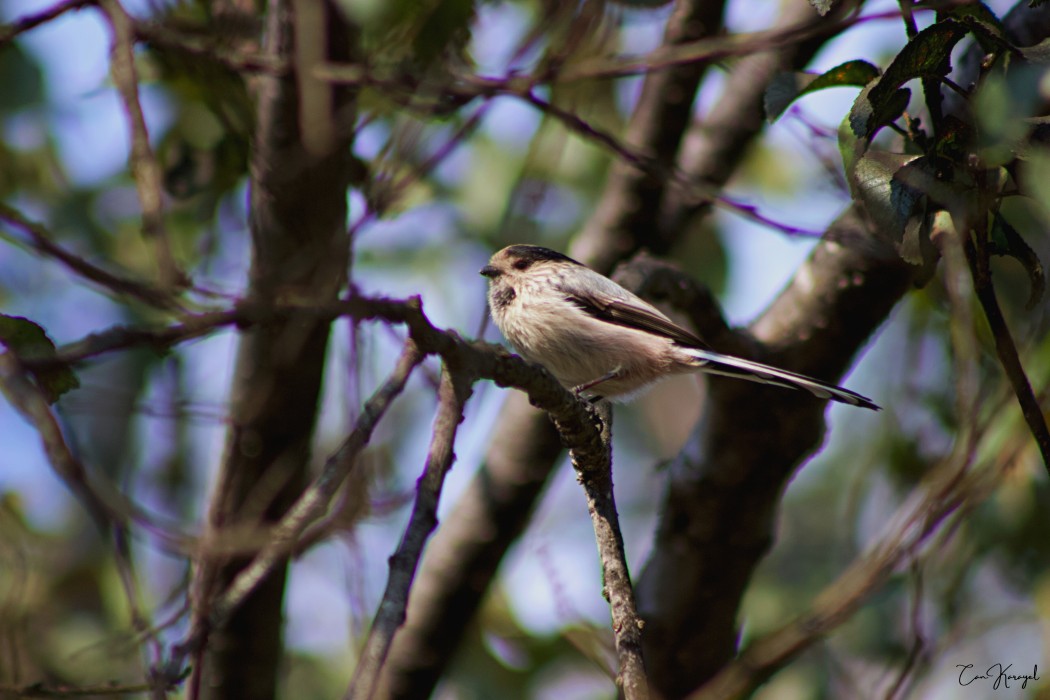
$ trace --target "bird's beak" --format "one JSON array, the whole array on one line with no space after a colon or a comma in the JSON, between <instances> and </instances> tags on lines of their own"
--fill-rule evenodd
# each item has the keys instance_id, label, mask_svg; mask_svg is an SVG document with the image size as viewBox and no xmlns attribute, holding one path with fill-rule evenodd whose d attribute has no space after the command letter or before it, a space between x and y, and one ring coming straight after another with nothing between
<instances>
[{"instance_id":1,"label":"bird's beak","mask_svg":"<svg viewBox=\"0 0 1050 700\"><path fill-rule=\"evenodd\" d=\"M483 276L493 279L500 275L500 271L496 268L491 265L486 265L478 272Z\"/></svg>"}]
</instances>

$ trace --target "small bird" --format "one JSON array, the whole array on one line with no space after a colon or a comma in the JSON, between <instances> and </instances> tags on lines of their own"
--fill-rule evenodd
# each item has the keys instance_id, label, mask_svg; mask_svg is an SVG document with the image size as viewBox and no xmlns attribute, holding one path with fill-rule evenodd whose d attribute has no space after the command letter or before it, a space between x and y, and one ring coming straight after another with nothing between
<instances>
[{"instance_id":1,"label":"small bird","mask_svg":"<svg viewBox=\"0 0 1050 700\"><path fill-rule=\"evenodd\" d=\"M593 397L626 400L660 379L677 374L700 372L739 378L781 387L806 390L817 397L878 411L880 407L865 396L816 379L741 358L715 352L694 334L675 324L660 311L620 285L567 256L547 248L530 245L511 245L493 255L479 273L489 279L488 301L493 319L501 332L525 359L542 365L566 387Z\"/></svg>"}]
</instances>

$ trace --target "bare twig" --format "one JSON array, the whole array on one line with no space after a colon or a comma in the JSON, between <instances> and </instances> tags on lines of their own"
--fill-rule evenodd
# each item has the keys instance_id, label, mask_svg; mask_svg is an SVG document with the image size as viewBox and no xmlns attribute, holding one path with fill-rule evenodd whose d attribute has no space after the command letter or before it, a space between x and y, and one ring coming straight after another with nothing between
<instances>
[{"instance_id":1,"label":"bare twig","mask_svg":"<svg viewBox=\"0 0 1050 700\"><path fill-rule=\"evenodd\" d=\"M976 245L968 234L963 243L973 280L975 293L981 305L994 337L996 352L1012 387L1029 429L1039 448L1045 466L1050 472L1050 434L1045 417L1025 372L1016 347L1001 309L991 277L987 246L987 222L986 209L982 209L975 222Z\"/></svg>"},{"instance_id":2,"label":"bare twig","mask_svg":"<svg viewBox=\"0 0 1050 700\"><path fill-rule=\"evenodd\" d=\"M319 321L331 321L344 316L357 320L383 320L393 323L406 324L433 341L432 331L437 332L423 317L418 297L399 299L354 295L325 303L286 302L270 304L253 300L243 300L232 308L185 316L180 322L166 326L152 327L114 326L63 346L52 356L23 361L26 368L38 371L77 364L113 352L135 347L148 346L163 350L183 342L202 337L217 329L228 327L248 328L286 319L293 315L305 314Z\"/></svg>"},{"instance_id":3,"label":"bare twig","mask_svg":"<svg viewBox=\"0 0 1050 700\"><path fill-rule=\"evenodd\" d=\"M818 596L808 611L789 624L753 643L701 688L689 696L690 700L718 700L743 697L774 673L845 621L884 584L899 566L913 556L934 533L952 528L990 495L1024 452L1024 444L1016 444L1008 451L994 454L995 463L987 468L970 469L975 453L958 441L952 454L925 478L923 488L897 510L886 533Z\"/></svg>"},{"instance_id":4,"label":"bare twig","mask_svg":"<svg viewBox=\"0 0 1050 700\"><path fill-rule=\"evenodd\" d=\"M73 454L65 440L60 427L42 391L32 380L23 365L12 351L0 352L0 390L9 402L36 430L40 437L45 454L53 470L60 479L80 501L102 531L107 531L111 523L120 522L123 518L111 509L96 492L82 463Z\"/></svg>"},{"instance_id":5,"label":"bare twig","mask_svg":"<svg viewBox=\"0 0 1050 700\"><path fill-rule=\"evenodd\" d=\"M603 572L603 592L610 605L619 669L617 680L627 700L646 700L650 694L642 654L642 621L637 611L613 494L611 429L612 421L611 403L603 402L598 407L602 428L602 442L607 451L604 462L581 460L570 450L570 456L579 481L584 490L594 530Z\"/></svg>"},{"instance_id":6,"label":"bare twig","mask_svg":"<svg viewBox=\"0 0 1050 700\"><path fill-rule=\"evenodd\" d=\"M133 21L118 0L100 0L101 6L109 20L113 35L112 58L112 76L123 102L128 119L131 145L131 166L142 211L143 230L146 240L152 244L157 259L160 287L172 289L185 285L186 281L173 256L171 245L163 220L162 173L149 141L149 135L139 96L139 83L134 61L135 30Z\"/></svg>"},{"instance_id":7,"label":"bare twig","mask_svg":"<svg viewBox=\"0 0 1050 700\"><path fill-rule=\"evenodd\" d=\"M31 221L16 210L0 202L0 220L22 231L29 237L29 241L13 238L8 239L18 244L25 245L38 254L55 259L71 271L89 281L101 286L113 294L130 296L153 307L170 310L177 307L177 303L170 293L145 283L112 273L94 265L68 251L53 241L53 237L42 224Z\"/></svg>"},{"instance_id":8,"label":"bare twig","mask_svg":"<svg viewBox=\"0 0 1050 700\"><path fill-rule=\"evenodd\" d=\"M468 75L465 79L472 87L465 89L450 85L449 90L464 99L476 96L490 97L500 95L517 97L556 120L573 133L608 150L624 163L645 175L667 184L680 191L682 199L695 205L700 203L709 204L752 220L791 236L819 237L819 232L783 223L761 214L756 207L722 195L718 187L692 176L671 164L661 161L571 112L535 94L532 83L512 74L505 78L483 78ZM334 82L369 85L392 91L415 90L410 86L394 80L387 81L369 75L363 66L327 66L318 70L322 76Z\"/></svg>"},{"instance_id":9,"label":"bare twig","mask_svg":"<svg viewBox=\"0 0 1050 700\"><path fill-rule=\"evenodd\" d=\"M323 514L331 499L356 463L359 455L370 439L375 428L393 401L402 392L411 373L423 357L412 341L408 341L392 374L364 405L352 431L336 452L328 458L321 473L303 493L275 527L266 545L255 557L249 565L242 569L215 602L208 616L198 618L196 626L174 652L165 673L177 676L184 658L206 637L207 630L203 626L213 626L223 623L228 617L275 567L287 559L305 529Z\"/></svg>"},{"instance_id":10,"label":"bare twig","mask_svg":"<svg viewBox=\"0 0 1050 700\"><path fill-rule=\"evenodd\" d=\"M164 49L216 62L231 70L241 73L250 74L258 73L276 76L286 75L290 70L288 64L279 57L265 54L255 50L232 50L226 47L211 45L207 37L183 35L171 27L162 23L145 21L134 21L134 31L136 39Z\"/></svg>"},{"instance_id":11,"label":"bare twig","mask_svg":"<svg viewBox=\"0 0 1050 700\"><path fill-rule=\"evenodd\" d=\"M79 10L85 7L95 5L98 0L65 0L39 12L23 16L10 25L0 27L0 48L21 34L53 20L65 13L74 10Z\"/></svg>"},{"instance_id":12,"label":"bare twig","mask_svg":"<svg viewBox=\"0 0 1050 700\"><path fill-rule=\"evenodd\" d=\"M895 700L899 695L903 696L903 691L909 679L916 671L926 649L926 644L922 629L922 618L924 591L924 577L922 567L918 560L912 560L911 565L911 576L912 586L909 620L912 643L905 661L885 695L886 700Z\"/></svg>"},{"instance_id":13,"label":"bare twig","mask_svg":"<svg viewBox=\"0 0 1050 700\"><path fill-rule=\"evenodd\" d=\"M408 373L424 354L437 354L455 366L470 366L475 377L492 379L502 386L513 386L527 391L534 404L549 412L567 445L573 448L575 457L591 469L606 458L596 423L587 406L564 388L547 372L508 353L501 347L485 343L463 341L456 333L435 328L424 315L418 299L396 300L354 297L341 302L313 307L319 319L348 315L364 320L377 318L407 325L410 339L396 371L366 405L352 434L340 449L326 464L325 470L278 524L272 541L217 599L205 622L198 624L173 654L166 677L176 677L185 658L196 650L206 633L202 624L211 624L229 615L250 593L262 578L286 557L307 525L321 513L385 409L401 389ZM275 311L261 312L256 304L246 304L238 309L213 315L207 319L211 326L239 323L249 325L273 320ZM438 426L447 425L453 404L447 398L445 412L439 414ZM145 332L120 334L120 339L157 337ZM161 337L179 337L186 329L180 325ZM442 457L443 443L436 443L431 456ZM293 307L276 313L304 313L304 307ZM196 326L192 332L200 335L204 326ZM455 397L467 391L461 387ZM442 463L434 461L434 470Z\"/></svg>"},{"instance_id":14,"label":"bare twig","mask_svg":"<svg viewBox=\"0 0 1050 700\"><path fill-rule=\"evenodd\" d=\"M464 406L472 391L470 376L446 364L443 369L438 397L438 409L424 471L417 483L417 495L410 519L398 548L390 559L390 570L387 585L346 695L347 699L370 700L376 688L395 633L405 620L409 594L426 542L437 526L437 509L445 477L454 460L454 443L458 427L462 421Z\"/></svg>"}]
</instances>

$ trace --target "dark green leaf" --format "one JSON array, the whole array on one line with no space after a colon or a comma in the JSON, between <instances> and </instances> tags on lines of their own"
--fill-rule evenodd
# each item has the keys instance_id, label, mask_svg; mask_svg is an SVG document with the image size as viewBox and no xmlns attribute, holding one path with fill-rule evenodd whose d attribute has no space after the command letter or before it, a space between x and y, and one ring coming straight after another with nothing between
<instances>
[{"instance_id":1,"label":"dark green leaf","mask_svg":"<svg viewBox=\"0 0 1050 700\"><path fill-rule=\"evenodd\" d=\"M897 118L907 106L907 100L902 97L901 86L915 78L940 78L946 76L951 69L950 60L952 49L968 31L967 26L953 19L946 19L923 30L910 41L895 58L881 78L874 82L858 96L850 115L850 123L856 135L863 139L870 139L878 129Z\"/></svg>"},{"instance_id":2,"label":"dark green leaf","mask_svg":"<svg viewBox=\"0 0 1050 700\"><path fill-rule=\"evenodd\" d=\"M1004 47L1014 50L1006 39L1003 26L997 15L981 1L953 6L947 9L938 11L937 16L938 21L949 18L958 20L966 25L974 35L981 47L988 53Z\"/></svg>"},{"instance_id":3,"label":"dark green leaf","mask_svg":"<svg viewBox=\"0 0 1050 700\"><path fill-rule=\"evenodd\" d=\"M1012 225L997 213L994 217L991 234L994 253L1012 257L1020 262L1028 274L1031 286L1030 295L1026 305L1027 310L1033 310L1044 295L1046 283L1044 269L1039 257Z\"/></svg>"},{"instance_id":4,"label":"dark green leaf","mask_svg":"<svg viewBox=\"0 0 1050 700\"><path fill-rule=\"evenodd\" d=\"M896 244L899 252L904 260L932 274L938 251L930 240L932 217L938 210L946 210L956 217L966 217L972 184L966 174L958 174L949 161L938 157L908 155L876 150L870 150L857 160L850 179L855 199L861 203L872 219ZM929 275L920 273L920 279Z\"/></svg>"},{"instance_id":5,"label":"dark green leaf","mask_svg":"<svg viewBox=\"0 0 1050 700\"><path fill-rule=\"evenodd\" d=\"M926 197L941 209L946 209L958 218L964 216L971 198L974 184L966 172L956 169L950 161L933 156L923 156L910 162L896 172L893 177L895 183L915 191Z\"/></svg>"},{"instance_id":6,"label":"dark green leaf","mask_svg":"<svg viewBox=\"0 0 1050 700\"><path fill-rule=\"evenodd\" d=\"M866 148L867 143L877 130L886 124L893 122L903 114L910 100L911 93L909 89L904 88L897 90L885 97L880 97L878 101L871 99L871 95L882 82L872 82L863 90L854 103L848 118L850 126L853 132L860 140L859 145L862 149Z\"/></svg>"},{"instance_id":7,"label":"dark green leaf","mask_svg":"<svg viewBox=\"0 0 1050 700\"><path fill-rule=\"evenodd\" d=\"M55 356L55 345L41 326L23 317L0 314L0 342L22 360L46 359ZM79 381L73 371L66 366L37 372L33 372L37 385L43 392L48 401L52 403L65 393L80 386Z\"/></svg>"},{"instance_id":8,"label":"dark green leaf","mask_svg":"<svg viewBox=\"0 0 1050 700\"><path fill-rule=\"evenodd\" d=\"M862 87L879 76L879 69L871 63L861 60L854 60L839 65L821 74L802 72L789 72L781 73L774 77L765 93L765 109L767 117L770 121L776 120L793 101L807 94L827 88L851 86Z\"/></svg>"},{"instance_id":9,"label":"dark green leaf","mask_svg":"<svg viewBox=\"0 0 1050 700\"><path fill-rule=\"evenodd\" d=\"M0 111L14 111L38 104L44 99L44 89L41 68L16 44L12 43L0 49L0 83L3 87L0 91Z\"/></svg>"}]
</instances>

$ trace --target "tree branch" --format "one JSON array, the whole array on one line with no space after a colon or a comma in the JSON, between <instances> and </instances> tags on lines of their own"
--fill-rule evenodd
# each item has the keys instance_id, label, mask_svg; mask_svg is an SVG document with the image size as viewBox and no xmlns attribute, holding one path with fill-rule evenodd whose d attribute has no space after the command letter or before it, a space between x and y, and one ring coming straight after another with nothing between
<instances>
[{"instance_id":1,"label":"tree branch","mask_svg":"<svg viewBox=\"0 0 1050 700\"><path fill-rule=\"evenodd\" d=\"M642 621L638 614L626 559L625 550L614 498L612 463L612 405L604 400L596 407L601 418L602 440L606 453L604 461L589 464L570 450L570 457L578 479L584 491L602 566L603 593L610 605L613 631L619 666L617 684L622 687L626 700L648 700L649 688L642 655Z\"/></svg>"},{"instance_id":2,"label":"tree branch","mask_svg":"<svg viewBox=\"0 0 1050 700\"><path fill-rule=\"evenodd\" d=\"M65 0L36 13L23 16L10 25L0 27L0 48L21 34L36 28L53 20L67 12L77 10L97 4L98 0Z\"/></svg>"},{"instance_id":3,"label":"tree branch","mask_svg":"<svg viewBox=\"0 0 1050 700\"><path fill-rule=\"evenodd\" d=\"M825 404L798 392L779 391L745 382L714 378L708 381L708 404L699 427L671 466L655 548L636 586L640 611L646 623L643 638L650 681L667 697L683 697L712 675L734 655L737 607L753 571L773 540L776 509L785 486L800 464L818 447L823 436ZM835 380L909 287L911 271L893 249L872 237L864 220L853 209L835 222L791 284L752 326L751 354L760 360L823 379Z\"/></svg>"},{"instance_id":4,"label":"tree branch","mask_svg":"<svg viewBox=\"0 0 1050 700\"><path fill-rule=\"evenodd\" d=\"M926 476L917 492L897 510L884 534L873 544L818 596L810 609L782 628L754 642L698 691L689 695L689 700L722 700L746 697L778 670L843 623L906 562L915 556L930 536L938 532L949 532L985 501L1024 455L1027 446L1019 442L997 452L988 451L992 466L972 468L977 451L964 440L958 440L950 455Z\"/></svg>"},{"instance_id":5,"label":"tree branch","mask_svg":"<svg viewBox=\"0 0 1050 700\"><path fill-rule=\"evenodd\" d=\"M494 576L503 554L523 530L561 449L557 437L542 414L530 409L522 395L512 395L504 405L483 465L436 536L423 560L410 603L406 625L395 639L378 697L420 697L430 693L447 664ZM717 115L726 132L702 130L700 141L724 139L732 125L735 142L722 159L706 158L696 161L679 156L678 169L687 172L693 182L723 182L744 154L744 144L762 128L762 120L753 116L761 107L761 95L774 70L770 65L763 74L733 69ZM624 247L602 239L595 227L594 238L573 248L574 255L606 273L626 252L642 246L641 239ZM772 52L781 65L800 67L827 38L826 34L807 43L803 49ZM601 215L607 221L627 221L635 199L630 191ZM808 22L814 22L815 14L804 0L788 4L777 27L788 26L804 11ZM656 144L624 139L632 148L657 156ZM685 226L667 227L669 240L685 234ZM643 91L643 100L665 101L658 91ZM655 139L664 125L654 124L644 131ZM659 143L677 143L679 139L665 133ZM682 99L669 100L672 110L682 109ZM658 114L659 109L641 104L637 109ZM713 142L704 145L704 153L719 151ZM755 100L733 98L742 91ZM668 34L685 31L685 27L668 28ZM720 107L725 102L732 103L734 113ZM690 96L683 101L692 109ZM616 214L614 205L625 210Z\"/></svg>"},{"instance_id":6,"label":"tree branch","mask_svg":"<svg viewBox=\"0 0 1050 700\"><path fill-rule=\"evenodd\" d=\"M174 259L163 216L162 173L150 143L148 130L139 96L139 83L134 61L135 34L133 21L119 0L100 0L100 5L108 18L113 35L113 44L111 54L111 73L127 113L131 145L131 167L142 212L143 232L147 242L152 244L156 258L160 286L165 290L185 286L188 282Z\"/></svg>"},{"instance_id":7,"label":"tree branch","mask_svg":"<svg viewBox=\"0 0 1050 700\"><path fill-rule=\"evenodd\" d=\"M109 292L119 296L129 296L150 306L167 310L177 309L177 302L169 292L140 281L109 272L75 255L53 241L53 235L42 225L30 220L16 210L0 202L0 220L22 231L29 237L28 241L14 239L15 243L27 246L37 254L55 259L70 271L79 276L104 288Z\"/></svg>"},{"instance_id":8,"label":"tree branch","mask_svg":"<svg viewBox=\"0 0 1050 700\"><path fill-rule=\"evenodd\" d=\"M961 232L965 237L963 244L976 295L980 303L991 330L997 355L1016 397L1027 425L1039 449L1046 469L1050 472L1050 434L1043 411L1033 391L1020 359L1017 349L999 303L991 276L987 246L983 242L987 240L987 211L981 209L974 233L978 243L966 232Z\"/></svg>"},{"instance_id":9,"label":"tree branch","mask_svg":"<svg viewBox=\"0 0 1050 700\"><path fill-rule=\"evenodd\" d=\"M323 153L304 142L300 91L322 89L315 83L304 89L297 78L311 66L300 66L300 73L257 76L258 123L252 143L250 220L253 245L248 298L267 306L291 298L307 305L333 302L346 280L349 252L347 232L347 191L352 179L351 130L340 128ZM221 540L225 530L267 526L283 517L304 488L330 330L329 324L308 314L296 314L253 328L241 335L233 381L225 456L210 504L205 541ZM205 627L210 635L200 646L187 696L221 700L264 700L274 697L282 647L282 604L285 570L276 568L221 625L206 626L213 605L249 562L244 557L200 561L194 579L192 627ZM312 41L323 45L325 60L350 61L355 47L355 32L332 2L322 3L320 15L296 16L293 0L271 0L267 8L264 55L285 64L299 57L295 43L296 23L310 21ZM354 90L329 85L331 114L313 115L315 119L340 125L353 124Z\"/></svg>"},{"instance_id":10,"label":"tree branch","mask_svg":"<svg viewBox=\"0 0 1050 700\"><path fill-rule=\"evenodd\" d=\"M411 587L425 544L437 526L437 509L445 477L454 459L454 442L458 427L462 421L464 406L471 393L471 377L460 368L451 368L446 363L442 373L438 397L438 409L425 468L417 483L416 501L400 544L390 560L390 571L386 588L345 697L349 700L369 700L373 697L395 633L404 622Z\"/></svg>"}]
</instances>

